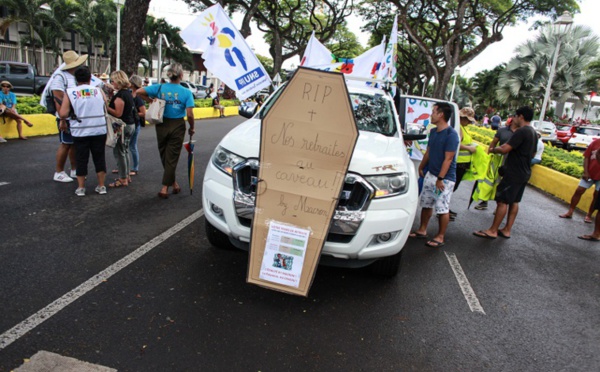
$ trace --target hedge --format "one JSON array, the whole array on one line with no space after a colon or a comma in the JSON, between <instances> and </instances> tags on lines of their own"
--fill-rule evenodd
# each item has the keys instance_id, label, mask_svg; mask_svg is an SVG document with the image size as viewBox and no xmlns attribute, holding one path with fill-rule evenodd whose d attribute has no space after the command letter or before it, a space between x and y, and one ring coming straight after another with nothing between
<instances>
[{"instance_id":1,"label":"hedge","mask_svg":"<svg viewBox=\"0 0 600 372\"><path fill-rule=\"evenodd\" d=\"M33 96L19 96L16 101L18 102L16 106L17 110L20 114L41 114L46 113L46 108L40 105L39 106L40 96L35 95ZM197 99L194 101L195 107L199 108L212 107L212 98L206 99ZM220 100L221 104L226 107L233 106L240 106L239 100Z\"/></svg>"},{"instance_id":2,"label":"hedge","mask_svg":"<svg viewBox=\"0 0 600 372\"><path fill-rule=\"evenodd\" d=\"M583 169L583 153L576 151L565 151L564 149L555 147L548 143L545 146L541 164L542 165L568 175L578 178L582 177ZM490 144L496 132L496 131L487 128L474 126L468 126L467 129L475 141L486 145Z\"/></svg>"}]
</instances>

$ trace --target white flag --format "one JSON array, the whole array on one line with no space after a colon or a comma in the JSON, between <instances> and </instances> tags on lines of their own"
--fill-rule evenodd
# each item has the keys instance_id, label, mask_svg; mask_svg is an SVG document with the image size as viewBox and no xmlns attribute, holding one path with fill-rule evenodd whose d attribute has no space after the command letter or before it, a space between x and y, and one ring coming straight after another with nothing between
<instances>
[{"instance_id":1,"label":"white flag","mask_svg":"<svg viewBox=\"0 0 600 372\"><path fill-rule=\"evenodd\" d=\"M335 62L335 57L315 36L315 32L313 31L308 43L301 61L300 66L306 67L310 67L322 65L327 65Z\"/></svg>"},{"instance_id":2,"label":"white flag","mask_svg":"<svg viewBox=\"0 0 600 372\"><path fill-rule=\"evenodd\" d=\"M231 88L235 90L238 98L244 99L271 85L271 80L266 71L254 53L224 11L221 5L217 3L204 11L184 30L180 34L182 38L191 49L199 49L203 52L202 56L205 67Z\"/></svg>"},{"instance_id":3,"label":"white flag","mask_svg":"<svg viewBox=\"0 0 600 372\"><path fill-rule=\"evenodd\" d=\"M315 66L311 68L327 71L341 72L350 77L355 77L365 79L374 79L376 76L377 69L383 57L385 49L385 42L382 42L381 44L368 50L359 56L352 59L344 59L340 62L325 65ZM361 82L358 84L364 86L366 82Z\"/></svg>"}]
</instances>

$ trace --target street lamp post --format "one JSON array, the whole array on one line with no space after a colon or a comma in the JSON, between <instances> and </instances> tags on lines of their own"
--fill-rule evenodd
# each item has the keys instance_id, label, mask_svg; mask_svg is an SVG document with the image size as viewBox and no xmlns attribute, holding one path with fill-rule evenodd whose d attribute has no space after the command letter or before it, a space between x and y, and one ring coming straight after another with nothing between
<instances>
[{"instance_id":1,"label":"street lamp post","mask_svg":"<svg viewBox=\"0 0 600 372\"><path fill-rule=\"evenodd\" d=\"M545 119L546 109L548 102L551 90L551 86L553 81L558 58L560 50L562 40L562 36L569 30L573 22L573 19L569 12L565 11L556 21L554 24L556 26L558 33L558 39L557 44L553 58L552 64L550 70L547 84L539 120L542 121Z\"/></svg>"},{"instance_id":2,"label":"street lamp post","mask_svg":"<svg viewBox=\"0 0 600 372\"><path fill-rule=\"evenodd\" d=\"M120 44L121 26L120 15L121 9L124 5L125 4L125 0L113 0L116 6L117 10L117 30L116 51L116 70L120 70Z\"/></svg>"},{"instance_id":3,"label":"street lamp post","mask_svg":"<svg viewBox=\"0 0 600 372\"><path fill-rule=\"evenodd\" d=\"M460 68L461 67L457 66L454 71L454 78L451 92L450 101L454 100L453 99L453 96L455 88L457 76L458 76L460 72Z\"/></svg>"}]
</instances>

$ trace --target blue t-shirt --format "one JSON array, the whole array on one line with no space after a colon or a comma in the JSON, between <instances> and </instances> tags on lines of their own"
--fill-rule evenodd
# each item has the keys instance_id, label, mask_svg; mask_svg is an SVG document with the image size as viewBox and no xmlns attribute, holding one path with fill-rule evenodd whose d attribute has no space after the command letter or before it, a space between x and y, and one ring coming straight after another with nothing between
<instances>
[{"instance_id":1,"label":"blue t-shirt","mask_svg":"<svg viewBox=\"0 0 600 372\"><path fill-rule=\"evenodd\" d=\"M434 128L430 131L428 143L429 157L428 165L429 167L429 172L437 177L439 175L445 156L445 152L457 152L460 140L458 134L455 129L449 126L449 127L439 132ZM456 157L454 157L450 167L444 178L450 181L456 182Z\"/></svg>"},{"instance_id":2,"label":"blue t-shirt","mask_svg":"<svg viewBox=\"0 0 600 372\"><path fill-rule=\"evenodd\" d=\"M4 94L1 90L0 93L0 103L4 104L7 108L12 108L17 104L17 100L16 95L12 92L7 93L9 94Z\"/></svg>"},{"instance_id":3,"label":"blue t-shirt","mask_svg":"<svg viewBox=\"0 0 600 372\"><path fill-rule=\"evenodd\" d=\"M165 84L158 84L144 87L144 89L150 98L159 98L166 101L164 113L164 118L175 119L186 117L186 108L194 108L194 101L193 96L190 90L178 84L167 83Z\"/></svg>"}]
</instances>

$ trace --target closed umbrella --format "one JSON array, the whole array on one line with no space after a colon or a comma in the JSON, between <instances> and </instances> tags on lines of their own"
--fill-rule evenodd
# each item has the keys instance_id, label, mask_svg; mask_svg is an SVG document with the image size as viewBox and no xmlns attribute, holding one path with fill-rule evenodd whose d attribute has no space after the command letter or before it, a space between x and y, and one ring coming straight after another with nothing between
<instances>
[{"instance_id":1,"label":"closed umbrella","mask_svg":"<svg viewBox=\"0 0 600 372\"><path fill-rule=\"evenodd\" d=\"M195 167L194 169L194 146L195 146L192 141L192 137L190 134L190 137L189 142L183 144L185 148L188 152L188 178L189 182L190 194L194 193L193 192L194 178Z\"/></svg>"}]
</instances>

